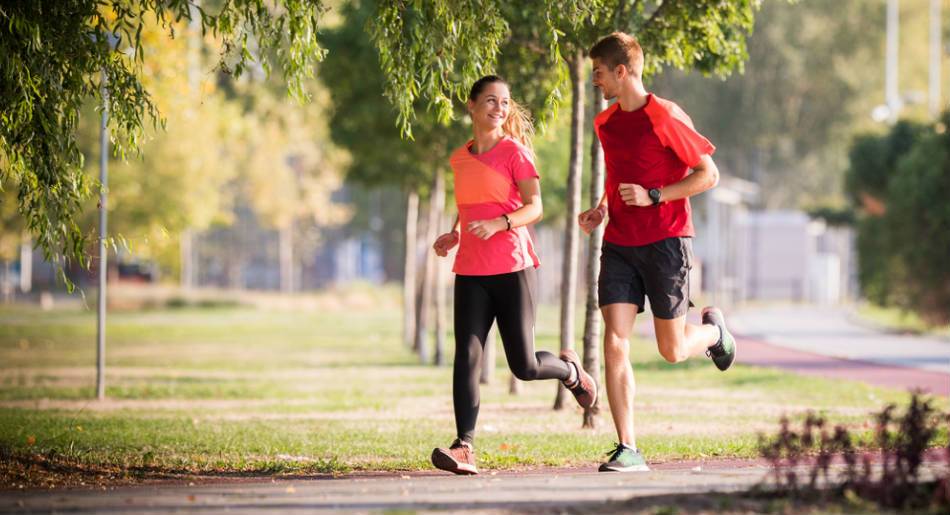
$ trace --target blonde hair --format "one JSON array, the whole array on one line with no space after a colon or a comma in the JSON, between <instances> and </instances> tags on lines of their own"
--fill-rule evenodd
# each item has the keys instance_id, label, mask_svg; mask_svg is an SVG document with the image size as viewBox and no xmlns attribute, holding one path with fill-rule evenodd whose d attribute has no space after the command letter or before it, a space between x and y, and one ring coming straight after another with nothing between
<instances>
[{"instance_id":1,"label":"blonde hair","mask_svg":"<svg viewBox=\"0 0 950 515\"><path fill-rule=\"evenodd\" d=\"M513 139L528 149L533 160L535 156L533 147L534 127L531 113L513 99L509 99L509 111L508 116L502 126L502 130ZM504 79L495 75L487 75L477 80L470 89L469 99L475 102L485 86L491 83L502 83L510 87Z\"/></svg>"},{"instance_id":2,"label":"blonde hair","mask_svg":"<svg viewBox=\"0 0 950 515\"><path fill-rule=\"evenodd\" d=\"M509 105L509 114L502 127L505 133L524 146L530 153L533 160L534 157L533 141L534 133L534 127L531 112L510 98Z\"/></svg>"}]
</instances>

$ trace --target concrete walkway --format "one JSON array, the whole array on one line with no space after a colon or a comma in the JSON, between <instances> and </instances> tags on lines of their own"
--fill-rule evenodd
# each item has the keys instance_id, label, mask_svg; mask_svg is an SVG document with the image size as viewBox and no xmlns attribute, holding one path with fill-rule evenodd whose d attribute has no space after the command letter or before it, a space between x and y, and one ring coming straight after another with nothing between
<instances>
[{"instance_id":1,"label":"concrete walkway","mask_svg":"<svg viewBox=\"0 0 950 515\"><path fill-rule=\"evenodd\" d=\"M0 513L65 513L80 514L103 513L248 513L366 513L384 511L420 510L449 513L492 513L518 511L548 512L568 507L594 513L609 502L664 495L746 490L762 480L768 470L761 462L730 460L707 467L703 464L661 466L652 472L631 474L601 473L590 470L550 470L465 477L431 473L389 476L218 483L192 486L168 485L121 487L108 490L79 490L0 493Z\"/></svg>"},{"instance_id":2,"label":"concrete walkway","mask_svg":"<svg viewBox=\"0 0 950 515\"><path fill-rule=\"evenodd\" d=\"M935 337L889 333L872 327L862 322L846 308L838 307L804 306L794 305L744 309L730 316L729 322L737 334L789 348L838 358L867 361L878 364L928 370L950 375L950 341Z\"/></svg>"},{"instance_id":3,"label":"concrete walkway","mask_svg":"<svg viewBox=\"0 0 950 515\"><path fill-rule=\"evenodd\" d=\"M950 396L950 341L934 337L894 334L861 323L848 309L841 307L798 305L774 305L765 307L754 307L726 312L727 323L739 342L737 362L741 364L776 368L801 374L836 379L856 380L879 386L908 390L919 389L931 394ZM654 330L648 314L639 316L634 330L642 337L654 339ZM690 322L699 323L699 309L690 311Z\"/></svg>"},{"instance_id":4,"label":"concrete walkway","mask_svg":"<svg viewBox=\"0 0 950 515\"><path fill-rule=\"evenodd\" d=\"M904 389L918 388L930 393L945 396L950 395L950 342L934 337L894 334L860 323L846 308L813 306L789 305L745 309L728 315L728 322L732 330L740 339L740 348L737 358L741 363L780 368L808 375L859 380L876 385Z\"/></svg>"}]
</instances>

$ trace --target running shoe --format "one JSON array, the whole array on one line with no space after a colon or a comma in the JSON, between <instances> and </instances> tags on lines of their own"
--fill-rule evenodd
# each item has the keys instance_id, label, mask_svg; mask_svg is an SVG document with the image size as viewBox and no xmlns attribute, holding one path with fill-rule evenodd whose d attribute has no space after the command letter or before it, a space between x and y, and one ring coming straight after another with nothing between
<instances>
[{"instance_id":1,"label":"running shoe","mask_svg":"<svg viewBox=\"0 0 950 515\"><path fill-rule=\"evenodd\" d=\"M599 472L646 472L650 470L643 456L637 449L618 443L614 449L607 453L610 457L608 461L602 464L599 468Z\"/></svg>"},{"instance_id":2,"label":"running shoe","mask_svg":"<svg viewBox=\"0 0 950 515\"><path fill-rule=\"evenodd\" d=\"M736 355L736 343L734 338L729 332L725 324L724 317L720 309L715 307L707 307L702 310L702 323L717 326L720 331L720 338L717 343L707 349L706 355L711 358L719 370L724 371L728 369L734 362Z\"/></svg>"},{"instance_id":3,"label":"running shoe","mask_svg":"<svg viewBox=\"0 0 950 515\"><path fill-rule=\"evenodd\" d=\"M571 349L561 350L560 359L575 367L577 371L577 380L573 386L564 385L572 393L579 404L585 408L589 408L594 405L597 395L597 386L592 376L585 371L576 352Z\"/></svg>"},{"instance_id":4,"label":"running shoe","mask_svg":"<svg viewBox=\"0 0 950 515\"><path fill-rule=\"evenodd\" d=\"M471 445L456 439L448 449L442 448L437 448L433 450L431 457L431 461L436 468L460 475L476 475L478 472L475 463L475 454Z\"/></svg>"}]
</instances>

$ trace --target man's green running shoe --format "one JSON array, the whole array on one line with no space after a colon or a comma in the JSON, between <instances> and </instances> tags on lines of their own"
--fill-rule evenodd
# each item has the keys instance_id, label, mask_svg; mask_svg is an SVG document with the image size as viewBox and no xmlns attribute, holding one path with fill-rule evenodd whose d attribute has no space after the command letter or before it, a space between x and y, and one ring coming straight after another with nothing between
<instances>
[{"instance_id":1,"label":"man's green running shoe","mask_svg":"<svg viewBox=\"0 0 950 515\"><path fill-rule=\"evenodd\" d=\"M608 461L599 467L599 472L607 472L611 471L620 472L645 472L650 470L645 460L639 451L623 444L618 443L615 449L607 454L611 456Z\"/></svg>"},{"instance_id":2,"label":"man's green running shoe","mask_svg":"<svg viewBox=\"0 0 950 515\"><path fill-rule=\"evenodd\" d=\"M719 328L720 332L720 338L717 343L707 349L706 355L711 358L719 370L723 371L728 370L735 360L736 352L736 343L734 338L729 332L725 324L724 317L720 309L715 307L707 307L702 310L702 323L713 325Z\"/></svg>"}]
</instances>

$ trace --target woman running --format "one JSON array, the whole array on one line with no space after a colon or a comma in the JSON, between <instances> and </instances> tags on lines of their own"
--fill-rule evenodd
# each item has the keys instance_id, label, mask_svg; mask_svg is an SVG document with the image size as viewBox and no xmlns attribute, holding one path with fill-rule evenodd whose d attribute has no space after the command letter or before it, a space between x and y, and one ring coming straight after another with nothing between
<instances>
[{"instance_id":1,"label":"woman running","mask_svg":"<svg viewBox=\"0 0 950 515\"><path fill-rule=\"evenodd\" d=\"M531 138L533 130L529 114L511 99L508 84L500 77L489 75L478 80L472 86L467 104L473 127L473 139L451 154L450 163L454 173L458 217L452 231L438 237L432 248L443 258L455 245L459 245L453 270L456 274L454 302L454 329L456 346L453 377L453 395L457 438L449 448L436 448L431 455L432 462L437 468L458 474L477 474L473 441L479 406L479 380L483 349L490 327L496 321L510 369L521 380L557 379L562 381L583 407L590 407L596 399L596 386L592 377L585 372L574 350L563 350L559 358L547 351L534 351L534 333L538 258L526 226L540 220L542 216L539 176L534 165Z\"/></svg>"}]
</instances>

